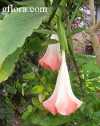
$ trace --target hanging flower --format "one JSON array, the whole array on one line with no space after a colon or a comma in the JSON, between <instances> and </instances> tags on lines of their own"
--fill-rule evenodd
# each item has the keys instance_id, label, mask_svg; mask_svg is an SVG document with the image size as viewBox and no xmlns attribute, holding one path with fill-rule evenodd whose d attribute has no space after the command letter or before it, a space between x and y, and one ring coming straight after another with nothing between
<instances>
[{"instance_id":1,"label":"hanging flower","mask_svg":"<svg viewBox=\"0 0 100 126\"><path fill-rule=\"evenodd\" d=\"M70 83L70 79L69 77L67 65L66 64L65 53L63 50L62 57L62 61L58 76L55 89L51 97L47 100L43 102L43 104L44 108L51 112L54 115L58 114L56 113L63 115L69 115L74 112L81 106L82 102L78 99L75 96L72 91L72 89Z\"/></svg>"},{"instance_id":2,"label":"hanging flower","mask_svg":"<svg viewBox=\"0 0 100 126\"><path fill-rule=\"evenodd\" d=\"M39 63L43 68L48 69L52 69L54 71L58 70L60 68L61 62L60 48L60 44L50 44L50 46L49 44L45 54L44 55L39 61Z\"/></svg>"}]
</instances>

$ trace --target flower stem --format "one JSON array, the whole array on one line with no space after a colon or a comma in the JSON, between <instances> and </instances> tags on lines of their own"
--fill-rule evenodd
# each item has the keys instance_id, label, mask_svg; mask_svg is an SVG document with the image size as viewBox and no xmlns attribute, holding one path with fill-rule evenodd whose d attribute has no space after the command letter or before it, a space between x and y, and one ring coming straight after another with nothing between
<instances>
[{"instance_id":1,"label":"flower stem","mask_svg":"<svg viewBox=\"0 0 100 126\"><path fill-rule=\"evenodd\" d=\"M61 20L62 14L61 12L57 19L57 23L58 31L59 40L62 48L62 50L64 50L68 53L69 53L67 41L65 28L64 25Z\"/></svg>"}]
</instances>

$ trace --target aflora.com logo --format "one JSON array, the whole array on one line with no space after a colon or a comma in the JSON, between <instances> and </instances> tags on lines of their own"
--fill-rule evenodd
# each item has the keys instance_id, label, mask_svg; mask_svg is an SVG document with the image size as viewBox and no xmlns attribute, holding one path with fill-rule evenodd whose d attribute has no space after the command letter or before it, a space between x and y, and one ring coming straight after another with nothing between
<instances>
[{"instance_id":1,"label":"aflora.com logo","mask_svg":"<svg viewBox=\"0 0 100 126\"><path fill-rule=\"evenodd\" d=\"M48 12L48 8L46 7L19 7L21 8L14 7L11 3L11 5L6 6L8 7L3 7L2 12L5 13L9 12L7 13L12 12L16 12L21 13L21 12L25 13L29 12L36 13L47 13Z\"/></svg>"}]
</instances>

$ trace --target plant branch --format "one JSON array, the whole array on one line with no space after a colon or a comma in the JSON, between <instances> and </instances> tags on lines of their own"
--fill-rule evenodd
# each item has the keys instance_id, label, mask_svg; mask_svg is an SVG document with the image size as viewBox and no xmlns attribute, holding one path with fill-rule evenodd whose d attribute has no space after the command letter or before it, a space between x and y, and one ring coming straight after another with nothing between
<instances>
[{"instance_id":1,"label":"plant branch","mask_svg":"<svg viewBox=\"0 0 100 126\"><path fill-rule=\"evenodd\" d=\"M80 88L80 89L82 93L82 96L84 94L83 85L83 78L81 76L80 70L78 65L77 64L77 63L74 56L73 50L72 50L70 45L69 44L68 42L70 55L74 65L76 72L76 73L78 77ZM73 41L71 39L68 41Z\"/></svg>"},{"instance_id":2,"label":"plant branch","mask_svg":"<svg viewBox=\"0 0 100 126\"><path fill-rule=\"evenodd\" d=\"M56 13L57 9L59 5L62 0L57 0L59 1L55 0L57 1L54 0L53 5L52 3L53 8L53 12L52 12L51 16L50 16L48 21L47 24L50 24Z\"/></svg>"},{"instance_id":3,"label":"plant branch","mask_svg":"<svg viewBox=\"0 0 100 126\"><path fill-rule=\"evenodd\" d=\"M67 23L68 21L68 32L67 30L68 34L67 32L69 39L68 40L68 44L70 55L74 65L76 72L76 73L78 77L80 88L81 93L82 91L82 96L84 94L83 85L83 81L84 81L81 75L79 67L75 59L74 53L71 45L72 41L71 27L71 23L69 19L68 19Z\"/></svg>"}]
</instances>

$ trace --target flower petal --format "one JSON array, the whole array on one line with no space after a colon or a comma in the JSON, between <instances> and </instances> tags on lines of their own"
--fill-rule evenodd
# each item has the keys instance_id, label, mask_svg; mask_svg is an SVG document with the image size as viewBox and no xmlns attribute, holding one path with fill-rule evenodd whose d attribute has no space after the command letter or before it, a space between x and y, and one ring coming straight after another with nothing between
<instances>
[{"instance_id":1,"label":"flower petal","mask_svg":"<svg viewBox=\"0 0 100 126\"><path fill-rule=\"evenodd\" d=\"M54 71L58 70L60 68L61 60L60 49L60 45L58 44L50 44L48 47L46 52L43 57L39 60L39 64L45 69L52 69Z\"/></svg>"}]
</instances>

